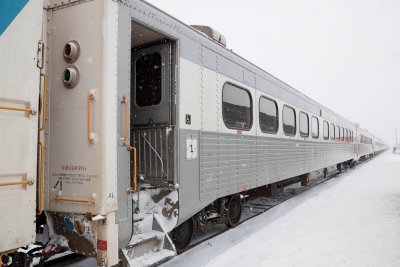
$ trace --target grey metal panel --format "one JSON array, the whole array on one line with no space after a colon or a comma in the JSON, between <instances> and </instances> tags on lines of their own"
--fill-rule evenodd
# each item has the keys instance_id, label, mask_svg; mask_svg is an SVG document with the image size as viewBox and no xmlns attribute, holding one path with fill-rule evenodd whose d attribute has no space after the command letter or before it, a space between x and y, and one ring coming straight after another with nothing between
<instances>
[{"instance_id":1,"label":"grey metal panel","mask_svg":"<svg viewBox=\"0 0 400 267\"><path fill-rule=\"evenodd\" d=\"M179 199L180 205L185 205L199 202L200 198L199 179L199 172L200 174L199 165L199 157L196 159L186 159L186 139L190 137L190 138L194 139L199 140L199 131L189 130L185 130L181 129L179 135L179 144L182 144L177 148L180 150L179 157L180 164L179 177L181 177L179 184Z\"/></svg>"},{"instance_id":2,"label":"grey metal panel","mask_svg":"<svg viewBox=\"0 0 400 267\"><path fill-rule=\"evenodd\" d=\"M130 56L131 50L131 18L129 12L126 8L119 7L118 26L118 46L117 55L118 59L117 72L118 108L118 123L117 125L118 137L123 137L125 129L124 121L125 117L124 110L125 106L121 102L123 96L127 97L129 104L130 94L130 80L131 60ZM118 209L116 215L116 221L119 225L119 247L124 247L130 242L132 223L132 205L131 196L127 194L127 190L130 186L130 153L124 145L123 147L120 139L117 151L117 189ZM127 143L130 144L130 138Z\"/></svg>"}]
</instances>

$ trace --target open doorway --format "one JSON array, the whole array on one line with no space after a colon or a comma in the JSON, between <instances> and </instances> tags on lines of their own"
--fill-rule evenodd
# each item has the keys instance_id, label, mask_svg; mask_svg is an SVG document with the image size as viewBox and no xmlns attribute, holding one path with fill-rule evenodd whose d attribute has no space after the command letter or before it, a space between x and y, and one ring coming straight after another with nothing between
<instances>
[{"instance_id":1,"label":"open doorway","mask_svg":"<svg viewBox=\"0 0 400 267\"><path fill-rule=\"evenodd\" d=\"M176 105L175 101L176 83L175 79L176 51L176 41L162 33L154 29L140 24L136 22L132 22L131 47L131 139L137 150L137 163L138 173L145 182L154 185L164 185L173 182L174 176L175 139Z\"/></svg>"},{"instance_id":2,"label":"open doorway","mask_svg":"<svg viewBox=\"0 0 400 267\"><path fill-rule=\"evenodd\" d=\"M131 80L132 110L133 117L131 125L151 126L158 125L169 125L173 123L172 104L172 87L174 83L172 79L174 70L172 67L175 59L175 43L166 36L156 31L134 22L132 22Z\"/></svg>"}]
</instances>

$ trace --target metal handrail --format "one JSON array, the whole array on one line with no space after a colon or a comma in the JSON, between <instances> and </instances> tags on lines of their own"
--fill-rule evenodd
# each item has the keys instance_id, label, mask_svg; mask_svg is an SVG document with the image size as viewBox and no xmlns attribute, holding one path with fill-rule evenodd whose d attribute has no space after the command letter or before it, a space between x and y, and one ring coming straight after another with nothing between
<instances>
[{"instance_id":1,"label":"metal handrail","mask_svg":"<svg viewBox=\"0 0 400 267\"><path fill-rule=\"evenodd\" d=\"M93 143L94 139L91 135L91 111L90 113L91 105L91 100L93 99L94 95L94 94L92 91L88 93L87 98L87 138L89 142Z\"/></svg>"},{"instance_id":2,"label":"metal handrail","mask_svg":"<svg viewBox=\"0 0 400 267\"><path fill-rule=\"evenodd\" d=\"M32 185L35 183L31 180L26 180L28 181L11 182L4 183L0 183L0 187L5 186L21 185Z\"/></svg>"},{"instance_id":3,"label":"metal handrail","mask_svg":"<svg viewBox=\"0 0 400 267\"><path fill-rule=\"evenodd\" d=\"M129 109L127 100L126 96L123 96L122 104L123 102L125 105L125 134L123 140L123 144L125 147L128 138L129 130L128 125L129 127Z\"/></svg>"},{"instance_id":4,"label":"metal handrail","mask_svg":"<svg viewBox=\"0 0 400 267\"><path fill-rule=\"evenodd\" d=\"M43 100L43 106L42 119L42 123L40 129L39 127L39 131L43 131L46 127L46 119L47 97L47 75L43 74L40 74L41 78L42 76L44 81L44 86L43 93L44 91Z\"/></svg>"},{"instance_id":5,"label":"metal handrail","mask_svg":"<svg viewBox=\"0 0 400 267\"><path fill-rule=\"evenodd\" d=\"M133 171L133 188L128 188L128 193L133 193L137 192L137 151L135 147L129 146L127 147L128 151L133 151L133 158L134 156L133 162L134 166Z\"/></svg>"},{"instance_id":6,"label":"metal handrail","mask_svg":"<svg viewBox=\"0 0 400 267\"><path fill-rule=\"evenodd\" d=\"M4 110L19 111L28 112L32 115L36 115L38 113L32 109L26 108L20 108L5 106L0 106L0 109Z\"/></svg>"},{"instance_id":7,"label":"metal handrail","mask_svg":"<svg viewBox=\"0 0 400 267\"><path fill-rule=\"evenodd\" d=\"M39 202L37 214L40 215L43 211L43 202L44 176L44 146L42 142L40 140L38 143L40 147L40 155L39 174Z\"/></svg>"},{"instance_id":8,"label":"metal handrail","mask_svg":"<svg viewBox=\"0 0 400 267\"><path fill-rule=\"evenodd\" d=\"M75 199L59 197L56 197L55 199L56 201L65 202L79 203L94 204L95 202L95 200L93 199Z\"/></svg>"}]
</instances>

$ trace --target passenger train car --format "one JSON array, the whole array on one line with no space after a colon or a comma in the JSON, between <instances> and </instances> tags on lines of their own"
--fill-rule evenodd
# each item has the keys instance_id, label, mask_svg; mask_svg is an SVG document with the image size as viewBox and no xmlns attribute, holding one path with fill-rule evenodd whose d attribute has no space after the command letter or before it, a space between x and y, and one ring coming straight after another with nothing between
<instances>
[{"instance_id":1,"label":"passenger train car","mask_svg":"<svg viewBox=\"0 0 400 267\"><path fill-rule=\"evenodd\" d=\"M1 251L4 264L10 256L17 257L16 249L35 243L42 245L41 260L45 260L57 252L69 250L82 255L96 257L99 265L149 266L172 257L189 243L196 229L211 222L235 227L241 218L241 194L248 194L252 190L297 177L305 177L311 172L333 166L349 165L386 149L386 145L366 130L309 98L226 48L225 37L210 27L199 25L188 26L146 2L137 0L19 0L0 8L1 17L11 13L11 18L2 30L0 40L1 65L0 116L1 123L0 162Z\"/></svg>"}]
</instances>

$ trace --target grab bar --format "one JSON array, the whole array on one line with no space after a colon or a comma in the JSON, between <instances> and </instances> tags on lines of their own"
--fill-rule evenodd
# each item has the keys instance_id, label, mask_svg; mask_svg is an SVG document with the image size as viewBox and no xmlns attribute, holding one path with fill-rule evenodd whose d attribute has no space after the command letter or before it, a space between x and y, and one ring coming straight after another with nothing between
<instances>
[{"instance_id":1,"label":"grab bar","mask_svg":"<svg viewBox=\"0 0 400 267\"><path fill-rule=\"evenodd\" d=\"M91 134L91 100L94 99L94 91L91 90L88 94L87 97L87 139L90 143L94 143L94 138Z\"/></svg>"},{"instance_id":2,"label":"grab bar","mask_svg":"<svg viewBox=\"0 0 400 267\"><path fill-rule=\"evenodd\" d=\"M77 203L94 204L95 202L95 200L93 199L75 199L59 197L56 197L55 199L56 201L65 202Z\"/></svg>"},{"instance_id":3,"label":"grab bar","mask_svg":"<svg viewBox=\"0 0 400 267\"><path fill-rule=\"evenodd\" d=\"M44 147L43 143L39 141L38 143L40 147L40 156L39 175L39 202L37 214L40 215L43 211L43 196L44 178Z\"/></svg>"},{"instance_id":4,"label":"grab bar","mask_svg":"<svg viewBox=\"0 0 400 267\"><path fill-rule=\"evenodd\" d=\"M21 185L33 185L34 183L34 181L32 180L27 180L27 181L11 182L4 183L0 183L0 187L6 186Z\"/></svg>"},{"instance_id":5,"label":"grab bar","mask_svg":"<svg viewBox=\"0 0 400 267\"><path fill-rule=\"evenodd\" d=\"M32 109L26 108L20 108L5 106L0 106L0 109L4 110L19 111L28 112L32 115L36 115L38 113Z\"/></svg>"}]
</instances>

